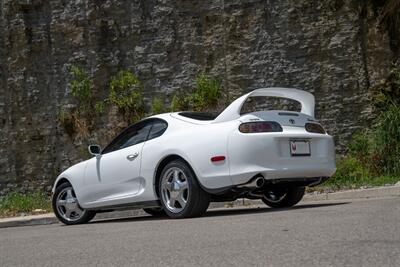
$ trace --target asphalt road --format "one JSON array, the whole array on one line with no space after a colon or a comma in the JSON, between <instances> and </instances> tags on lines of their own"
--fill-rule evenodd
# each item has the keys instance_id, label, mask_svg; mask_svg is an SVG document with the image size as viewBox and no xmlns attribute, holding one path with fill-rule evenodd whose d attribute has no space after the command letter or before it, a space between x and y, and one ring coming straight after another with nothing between
<instances>
[{"instance_id":1,"label":"asphalt road","mask_svg":"<svg viewBox=\"0 0 400 267\"><path fill-rule=\"evenodd\" d=\"M400 198L386 198L388 199L354 200L337 202L308 202L291 209L277 210L262 207L258 208L226 209L209 211L205 217L193 219L175 220L142 217L94 222L89 224L69 227L60 225L35 226L0 229L0 266L161 266L315 266L400 266Z\"/></svg>"}]
</instances>

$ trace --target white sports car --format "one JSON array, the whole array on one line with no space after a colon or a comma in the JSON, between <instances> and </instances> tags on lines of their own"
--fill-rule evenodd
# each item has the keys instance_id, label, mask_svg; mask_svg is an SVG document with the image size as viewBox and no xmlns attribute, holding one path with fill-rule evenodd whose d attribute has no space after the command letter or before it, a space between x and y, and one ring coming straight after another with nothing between
<instances>
[{"instance_id":1,"label":"white sports car","mask_svg":"<svg viewBox=\"0 0 400 267\"><path fill-rule=\"evenodd\" d=\"M148 213L154 215L167 215L172 218L181 218L199 216L205 213L211 201L232 201L238 198L261 199L269 207L289 207L298 203L304 195L305 187L320 184L335 173L335 151L333 139L314 118L314 96L302 90L282 88L264 88L255 90L237 99L217 116L202 113L184 112L161 114L147 118L127 128L103 149L96 145L89 146L89 151L94 157L69 168L56 179L53 190L53 209L60 221L66 224L75 224L89 222L96 213L126 208L142 208ZM247 98L256 96L265 96L285 98L295 100L301 104L301 112L274 110L253 112L241 115L241 109Z\"/></svg>"}]
</instances>

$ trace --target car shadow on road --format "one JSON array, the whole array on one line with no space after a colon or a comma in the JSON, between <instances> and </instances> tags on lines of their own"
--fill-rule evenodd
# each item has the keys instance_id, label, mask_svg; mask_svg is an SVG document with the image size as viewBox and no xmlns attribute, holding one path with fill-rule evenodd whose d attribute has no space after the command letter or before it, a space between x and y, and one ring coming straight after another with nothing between
<instances>
[{"instance_id":1,"label":"car shadow on road","mask_svg":"<svg viewBox=\"0 0 400 267\"><path fill-rule=\"evenodd\" d=\"M289 208L274 208L274 209L267 207L242 208L223 209L219 210L220 209L214 210L210 210L203 216L207 217L222 216L239 215L248 214L262 213L279 212L284 211L295 210L315 208L333 206L349 204L352 202L338 202L336 203L327 203L309 204L305 204L296 206Z\"/></svg>"},{"instance_id":2,"label":"car shadow on road","mask_svg":"<svg viewBox=\"0 0 400 267\"><path fill-rule=\"evenodd\" d=\"M264 213L279 212L293 210L309 209L313 208L317 208L349 204L352 202L337 202L335 203L327 203L305 204L301 204L297 206L289 208L278 208L274 209L267 207L255 207L231 208L210 210L202 217L232 216L239 215L251 214ZM166 220L170 220L167 216L158 217L150 216L146 216L125 217L127 218L106 219L96 220L90 223L91 224L119 223L127 222L154 221Z\"/></svg>"}]
</instances>

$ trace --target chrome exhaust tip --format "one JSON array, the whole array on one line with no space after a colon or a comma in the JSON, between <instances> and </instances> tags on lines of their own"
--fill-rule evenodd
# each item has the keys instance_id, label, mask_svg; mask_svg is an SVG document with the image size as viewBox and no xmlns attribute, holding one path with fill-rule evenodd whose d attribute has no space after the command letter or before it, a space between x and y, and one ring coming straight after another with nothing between
<instances>
[{"instance_id":1,"label":"chrome exhaust tip","mask_svg":"<svg viewBox=\"0 0 400 267\"><path fill-rule=\"evenodd\" d=\"M264 177L260 175L254 178L249 182L238 186L240 188L245 188L254 189L263 187L265 183L265 181Z\"/></svg>"}]
</instances>

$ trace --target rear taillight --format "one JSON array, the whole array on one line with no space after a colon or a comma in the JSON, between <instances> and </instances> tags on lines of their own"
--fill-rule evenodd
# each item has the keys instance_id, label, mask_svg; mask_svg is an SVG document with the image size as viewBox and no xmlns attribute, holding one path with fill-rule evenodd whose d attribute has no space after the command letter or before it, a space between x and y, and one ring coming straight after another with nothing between
<instances>
[{"instance_id":1,"label":"rear taillight","mask_svg":"<svg viewBox=\"0 0 400 267\"><path fill-rule=\"evenodd\" d=\"M259 122L252 122L242 123L239 127L239 131L243 133L253 133L272 132L281 132L283 131L281 126L279 123L271 121L261 121Z\"/></svg>"},{"instance_id":2,"label":"rear taillight","mask_svg":"<svg viewBox=\"0 0 400 267\"><path fill-rule=\"evenodd\" d=\"M325 134L326 133L324 129L320 124L312 123L306 123L305 126L306 131L313 133Z\"/></svg>"}]
</instances>

